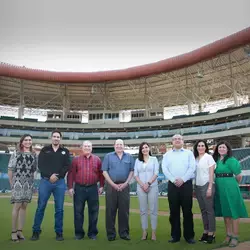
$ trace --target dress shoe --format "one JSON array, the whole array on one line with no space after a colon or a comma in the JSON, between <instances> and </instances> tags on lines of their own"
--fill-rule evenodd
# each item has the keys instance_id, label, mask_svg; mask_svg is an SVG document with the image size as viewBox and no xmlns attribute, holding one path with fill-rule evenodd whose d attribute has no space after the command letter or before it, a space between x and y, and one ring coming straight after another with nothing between
<instances>
[{"instance_id":1,"label":"dress shoe","mask_svg":"<svg viewBox=\"0 0 250 250\"><path fill-rule=\"evenodd\" d=\"M196 242L194 239L190 239L185 241L189 244L195 244Z\"/></svg>"},{"instance_id":2,"label":"dress shoe","mask_svg":"<svg viewBox=\"0 0 250 250\"><path fill-rule=\"evenodd\" d=\"M41 232L33 232L32 237L30 239L31 241L35 241L39 240L39 237Z\"/></svg>"},{"instance_id":3,"label":"dress shoe","mask_svg":"<svg viewBox=\"0 0 250 250\"><path fill-rule=\"evenodd\" d=\"M176 243L180 241L180 239L176 239L172 238L167 242L172 243Z\"/></svg>"},{"instance_id":4,"label":"dress shoe","mask_svg":"<svg viewBox=\"0 0 250 250\"><path fill-rule=\"evenodd\" d=\"M208 235L208 237L206 243L211 244L214 242L215 242L215 235Z\"/></svg>"},{"instance_id":5,"label":"dress shoe","mask_svg":"<svg viewBox=\"0 0 250 250\"><path fill-rule=\"evenodd\" d=\"M208 234L207 233L203 233L200 239L198 240L201 242L206 242L208 237Z\"/></svg>"},{"instance_id":6,"label":"dress shoe","mask_svg":"<svg viewBox=\"0 0 250 250\"><path fill-rule=\"evenodd\" d=\"M75 240L81 240L85 237L83 235L75 235Z\"/></svg>"},{"instance_id":7,"label":"dress shoe","mask_svg":"<svg viewBox=\"0 0 250 250\"><path fill-rule=\"evenodd\" d=\"M63 235L62 233L56 233L56 240L59 241L63 241L64 240Z\"/></svg>"},{"instance_id":8,"label":"dress shoe","mask_svg":"<svg viewBox=\"0 0 250 250\"><path fill-rule=\"evenodd\" d=\"M129 241L130 240L131 240L130 236L128 235L126 236L122 236L121 239Z\"/></svg>"}]
</instances>

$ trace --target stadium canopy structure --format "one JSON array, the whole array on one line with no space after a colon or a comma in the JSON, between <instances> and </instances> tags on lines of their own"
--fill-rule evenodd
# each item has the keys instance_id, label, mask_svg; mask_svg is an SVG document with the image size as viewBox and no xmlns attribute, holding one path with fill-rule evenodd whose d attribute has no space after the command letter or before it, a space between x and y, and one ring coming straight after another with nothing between
<instances>
[{"instance_id":1,"label":"stadium canopy structure","mask_svg":"<svg viewBox=\"0 0 250 250\"><path fill-rule=\"evenodd\" d=\"M18 106L21 115L24 108L46 109L75 111L94 110L115 110L152 109L182 105L188 105L190 112L191 104L203 105L202 103L229 98L233 98L235 105L240 105L238 96L250 96L250 27L188 53L154 63L126 69L97 72L56 72L33 69L0 63L0 105Z\"/></svg>"}]
</instances>

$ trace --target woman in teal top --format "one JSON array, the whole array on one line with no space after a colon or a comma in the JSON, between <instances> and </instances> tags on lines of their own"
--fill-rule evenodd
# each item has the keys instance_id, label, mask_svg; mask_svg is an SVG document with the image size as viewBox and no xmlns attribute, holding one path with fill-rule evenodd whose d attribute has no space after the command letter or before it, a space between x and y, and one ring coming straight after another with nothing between
<instances>
[{"instance_id":1,"label":"woman in teal top","mask_svg":"<svg viewBox=\"0 0 250 250\"><path fill-rule=\"evenodd\" d=\"M239 226L240 218L244 218L249 217L239 188L239 184L242 179L240 163L236 158L232 157L232 151L231 147L229 143L225 141L221 141L217 145L213 156L217 166L215 170L215 215L218 217L223 217L224 219L227 235L223 245L229 244L230 247L235 247L238 243L238 230Z\"/></svg>"}]
</instances>

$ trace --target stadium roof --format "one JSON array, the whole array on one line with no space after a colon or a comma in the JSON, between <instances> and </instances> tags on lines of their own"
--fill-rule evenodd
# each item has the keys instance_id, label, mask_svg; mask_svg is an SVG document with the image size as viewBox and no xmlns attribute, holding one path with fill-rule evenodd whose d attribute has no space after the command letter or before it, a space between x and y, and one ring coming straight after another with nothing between
<instances>
[{"instance_id":1,"label":"stadium roof","mask_svg":"<svg viewBox=\"0 0 250 250\"><path fill-rule=\"evenodd\" d=\"M0 65L0 105L20 106L20 93L24 98L24 106L30 108L61 109L66 106L70 110L92 110L96 109L117 110L131 109L158 108L169 106L183 105L189 103L205 103L209 101L217 100L234 97L238 95L250 95L250 27L241 31L188 53L154 63L120 70L116 70L97 72L56 72L26 68L2 63Z\"/></svg>"}]
</instances>

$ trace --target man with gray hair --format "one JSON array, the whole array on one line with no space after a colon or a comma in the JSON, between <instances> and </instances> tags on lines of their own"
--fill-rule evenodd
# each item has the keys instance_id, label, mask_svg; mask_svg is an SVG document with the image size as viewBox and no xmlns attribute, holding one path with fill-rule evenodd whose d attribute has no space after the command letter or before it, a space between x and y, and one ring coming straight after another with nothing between
<instances>
[{"instance_id":1,"label":"man with gray hair","mask_svg":"<svg viewBox=\"0 0 250 250\"><path fill-rule=\"evenodd\" d=\"M84 215L85 202L87 202L88 206L89 223L88 232L88 237L93 240L95 240L98 233L97 227L99 208L99 199L98 194L103 193L104 179L101 168L101 162L100 158L92 153L92 143L89 141L84 141L82 147L82 155L73 159L67 178L67 183L69 191L70 196L74 198L74 216L75 238L77 240L84 238L85 233L83 229ZM100 182L100 186L98 190L97 183Z\"/></svg>"},{"instance_id":2,"label":"man with gray hair","mask_svg":"<svg viewBox=\"0 0 250 250\"><path fill-rule=\"evenodd\" d=\"M192 180L195 176L196 165L194 156L192 152L183 148L183 144L184 144L182 136L176 133L172 138L173 149L165 153L163 157L162 164L162 169L164 174L169 181L168 184L168 197L170 212L171 234L172 238L168 242L173 243L179 242L181 237L180 216L180 207L182 208L183 216L184 237L188 244L195 244L194 237L194 230L192 209L193 193L193 189Z\"/></svg>"},{"instance_id":3,"label":"man with gray hair","mask_svg":"<svg viewBox=\"0 0 250 250\"><path fill-rule=\"evenodd\" d=\"M106 198L106 227L107 237L109 241L115 240L116 236L115 223L117 211L118 209L118 223L119 227L118 231L120 238L126 240L130 240L129 229L129 217L130 197L130 193L129 182L133 176L134 166L134 158L128 153L124 153L124 144L123 140L119 139L115 141L114 147L115 151L107 154L104 159L102 166L103 174L105 178L107 183Z\"/></svg>"}]
</instances>

